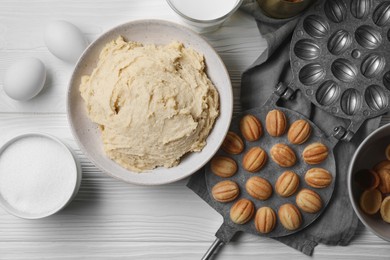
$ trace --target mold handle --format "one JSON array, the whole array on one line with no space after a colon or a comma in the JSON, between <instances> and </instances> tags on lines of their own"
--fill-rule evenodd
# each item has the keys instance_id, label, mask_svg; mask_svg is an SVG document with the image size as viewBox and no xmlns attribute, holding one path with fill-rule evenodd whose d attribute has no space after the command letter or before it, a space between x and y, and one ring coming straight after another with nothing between
<instances>
[{"instance_id":1,"label":"mold handle","mask_svg":"<svg viewBox=\"0 0 390 260\"><path fill-rule=\"evenodd\" d=\"M295 91L289 87L284 83L283 82L279 82L275 87L275 90L267 100L264 105L264 106L268 106L272 107L276 106L277 101L280 99L286 100L286 101L292 98L294 94Z\"/></svg>"},{"instance_id":2,"label":"mold handle","mask_svg":"<svg viewBox=\"0 0 390 260\"><path fill-rule=\"evenodd\" d=\"M218 251L220 247L224 245L223 241L218 238L216 238L212 245L210 247L201 259L202 260L207 260L212 259L213 255Z\"/></svg>"},{"instance_id":3,"label":"mold handle","mask_svg":"<svg viewBox=\"0 0 390 260\"><path fill-rule=\"evenodd\" d=\"M202 258L202 260L207 260L212 259L212 258L222 246L228 243L236 233L237 232L235 229L228 225L224 222L216 233L216 238L212 245L210 247Z\"/></svg>"}]
</instances>

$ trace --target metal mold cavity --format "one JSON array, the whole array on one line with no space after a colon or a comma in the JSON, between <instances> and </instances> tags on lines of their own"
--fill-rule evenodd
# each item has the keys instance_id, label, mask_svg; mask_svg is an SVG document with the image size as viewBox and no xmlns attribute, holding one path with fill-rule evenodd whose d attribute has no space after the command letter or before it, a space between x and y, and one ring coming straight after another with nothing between
<instances>
[{"instance_id":1,"label":"metal mold cavity","mask_svg":"<svg viewBox=\"0 0 390 260\"><path fill-rule=\"evenodd\" d=\"M363 25L358 28L355 32L355 38L358 43L358 44L367 49L372 50L377 48L381 45L382 41L382 37L379 31L374 28L371 26L367 25Z\"/></svg>"},{"instance_id":2,"label":"metal mold cavity","mask_svg":"<svg viewBox=\"0 0 390 260\"><path fill-rule=\"evenodd\" d=\"M344 1L342 0L327 0L324 7L326 16L328 17L328 19L336 23L340 23L344 21L346 19L347 15L347 7Z\"/></svg>"},{"instance_id":3,"label":"metal mold cavity","mask_svg":"<svg viewBox=\"0 0 390 260\"><path fill-rule=\"evenodd\" d=\"M385 87L389 90L390 90L390 71L389 71L385 73L383 77L383 83Z\"/></svg>"},{"instance_id":4,"label":"metal mold cavity","mask_svg":"<svg viewBox=\"0 0 390 260\"><path fill-rule=\"evenodd\" d=\"M330 52L335 55L340 55L346 51L351 45L353 40L352 37L347 31L343 30L338 30L329 39L327 47Z\"/></svg>"},{"instance_id":5,"label":"metal mold cavity","mask_svg":"<svg viewBox=\"0 0 390 260\"><path fill-rule=\"evenodd\" d=\"M351 13L354 17L358 19L362 19L368 16L371 8L371 0L352 0L351 2L350 9Z\"/></svg>"},{"instance_id":6,"label":"metal mold cavity","mask_svg":"<svg viewBox=\"0 0 390 260\"><path fill-rule=\"evenodd\" d=\"M325 70L320 64L316 63L312 63L305 66L300 70L299 75L299 80L305 85L313 85L319 82L324 78L326 73Z\"/></svg>"},{"instance_id":7,"label":"metal mold cavity","mask_svg":"<svg viewBox=\"0 0 390 260\"><path fill-rule=\"evenodd\" d=\"M387 40L390 41L390 28L387 32Z\"/></svg>"},{"instance_id":8,"label":"metal mold cavity","mask_svg":"<svg viewBox=\"0 0 390 260\"><path fill-rule=\"evenodd\" d=\"M361 94L355 89L350 88L346 90L343 94L341 98L341 107L342 111L348 115L353 115L357 113L360 109L362 105Z\"/></svg>"},{"instance_id":9,"label":"metal mold cavity","mask_svg":"<svg viewBox=\"0 0 390 260\"><path fill-rule=\"evenodd\" d=\"M297 42L294 48L294 53L295 51L296 56L304 60L312 60L316 59L320 56L321 52L321 50L319 46L312 40L308 39L304 39Z\"/></svg>"},{"instance_id":10,"label":"metal mold cavity","mask_svg":"<svg viewBox=\"0 0 390 260\"><path fill-rule=\"evenodd\" d=\"M384 109L388 106L388 98L380 86L376 85L370 85L366 90L364 96L365 96L365 100L367 104L370 108L371 109L375 111L380 111Z\"/></svg>"},{"instance_id":11,"label":"metal mold cavity","mask_svg":"<svg viewBox=\"0 0 390 260\"><path fill-rule=\"evenodd\" d=\"M386 2L381 3L375 10L372 17L375 24L379 26L384 26L390 23L390 1L386 1Z\"/></svg>"},{"instance_id":12,"label":"metal mold cavity","mask_svg":"<svg viewBox=\"0 0 390 260\"><path fill-rule=\"evenodd\" d=\"M290 50L291 66L294 76L291 88L300 89L313 104L334 116L350 120L354 123L390 112L390 0L325 0L315 5L303 15L302 19L298 21L296 32L292 36L292 40Z\"/></svg>"},{"instance_id":13,"label":"metal mold cavity","mask_svg":"<svg viewBox=\"0 0 390 260\"><path fill-rule=\"evenodd\" d=\"M311 36L315 38L323 38L327 36L329 32L330 28L329 27L329 23L323 18L319 16L315 15L311 15L307 17L306 17L304 21L303 22L303 27L306 32Z\"/></svg>"},{"instance_id":14,"label":"metal mold cavity","mask_svg":"<svg viewBox=\"0 0 390 260\"><path fill-rule=\"evenodd\" d=\"M369 54L363 61L361 65L361 71L364 76L368 78L373 78L379 76L382 72L385 67L386 63L386 61L384 57L378 54Z\"/></svg>"},{"instance_id":15,"label":"metal mold cavity","mask_svg":"<svg viewBox=\"0 0 390 260\"><path fill-rule=\"evenodd\" d=\"M358 73L358 70L354 64L350 61L346 59L341 58L336 60L335 60L331 66L331 70L334 76L338 79L343 82L352 82L356 77Z\"/></svg>"},{"instance_id":16,"label":"metal mold cavity","mask_svg":"<svg viewBox=\"0 0 390 260\"><path fill-rule=\"evenodd\" d=\"M328 106L332 104L337 100L341 93L340 88L334 81L330 80L323 82L319 88L316 94L316 98L318 103L324 106Z\"/></svg>"}]
</instances>

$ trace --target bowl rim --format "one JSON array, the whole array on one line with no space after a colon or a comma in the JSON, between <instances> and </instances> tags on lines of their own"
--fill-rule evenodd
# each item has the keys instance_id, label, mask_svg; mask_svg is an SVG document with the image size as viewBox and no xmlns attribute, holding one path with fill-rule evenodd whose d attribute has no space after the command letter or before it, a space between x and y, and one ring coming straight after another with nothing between
<instances>
[{"instance_id":1,"label":"bowl rim","mask_svg":"<svg viewBox=\"0 0 390 260\"><path fill-rule=\"evenodd\" d=\"M360 144L353 155L348 168L348 184L347 182L348 188L349 198L352 205L354 211L358 217L359 219L364 225L366 227L377 236L381 238L386 241L390 242L390 237L385 237L375 231L364 219L361 215L355 202L352 190L352 177L353 173L352 171L355 164L355 162L358 156L363 149L364 146L376 135L385 129L390 128L390 123L389 123L380 127L368 135Z\"/></svg>"},{"instance_id":2,"label":"bowl rim","mask_svg":"<svg viewBox=\"0 0 390 260\"><path fill-rule=\"evenodd\" d=\"M13 215L20 218L25 219L39 219L47 217L55 214L65 208L74 198L78 192L81 184L82 174L82 169L76 155L70 146L63 142L62 140L55 136L47 133L34 131L35 132L28 132L16 135L5 142L1 145L0 150L0 155L10 146L17 141L25 138L32 137L41 137L46 138L53 141L66 151L74 163L75 169L75 184L72 192L68 194L68 195L62 204L57 208L44 214L31 214L20 211L14 208L11 204L7 203L0 193L0 205L4 210Z\"/></svg>"},{"instance_id":3,"label":"bowl rim","mask_svg":"<svg viewBox=\"0 0 390 260\"><path fill-rule=\"evenodd\" d=\"M99 40L109 35L119 28L129 26L136 24L149 23L168 25L176 27L186 32L199 38L202 43L214 52L224 74L227 75L227 80L229 84L223 89L228 92L229 99L225 100L231 107L227 115L228 122L219 135L225 136L229 130L231 119L232 121L234 99L232 86L230 76L225 64L218 53L204 37L193 30L183 25L170 21L159 19L138 19L122 23L110 28L100 35L93 41L87 47L80 56L75 65L68 83L67 96L67 117L70 127L72 135L83 153L100 171L113 178L129 184L134 184L142 186L155 186L168 184L176 182L186 178L190 176L207 164L216 153L223 142L225 138L221 138L210 153L209 158L201 164L199 164L186 174L171 179L152 182L142 182L125 179L108 171L103 167L100 164L87 150L85 146L84 146L76 132L76 128L71 118L71 103L70 105L72 84L75 79L77 70L81 65L82 60L89 50L98 44ZM142 173L136 173L126 169L129 174L144 174ZM216 123L221 115L218 116L211 131L213 131ZM217 88L218 94L220 90Z\"/></svg>"}]
</instances>

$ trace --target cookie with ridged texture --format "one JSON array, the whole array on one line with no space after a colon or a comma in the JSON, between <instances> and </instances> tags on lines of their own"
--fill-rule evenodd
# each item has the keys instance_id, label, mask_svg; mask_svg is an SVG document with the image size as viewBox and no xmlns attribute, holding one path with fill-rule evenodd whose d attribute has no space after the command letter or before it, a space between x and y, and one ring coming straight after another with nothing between
<instances>
[{"instance_id":1,"label":"cookie with ridged texture","mask_svg":"<svg viewBox=\"0 0 390 260\"><path fill-rule=\"evenodd\" d=\"M279 143L280 144L276 144L271 148L270 152L272 160L280 166L285 168L294 166L297 160L295 153L290 147L285 144Z\"/></svg>"},{"instance_id":2,"label":"cookie with ridged texture","mask_svg":"<svg viewBox=\"0 0 390 260\"><path fill-rule=\"evenodd\" d=\"M312 187L315 188L325 188L329 186L331 184L332 180L332 175L326 170L322 168L311 168L305 173L305 177L304 178L307 184Z\"/></svg>"},{"instance_id":3,"label":"cookie with ridged texture","mask_svg":"<svg viewBox=\"0 0 390 260\"><path fill-rule=\"evenodd\" d=\"M229 180L225 180L218 183L212 188L212 195L213 197L216 201L224 203L232 201L237 198L240 192L239 185L238 187L237 183Z\"/></svg>"},{"instance_id":4,"label":"cookie with ridged texture","mask_svg":"<svg viewBox=\"0 0 390 260\"><path fill-rule=\"evenodd\" d=\"M277 220L276 215L273 209L269 207L262 207L257 210L255 217L255 224L256 230L260 233L266 234L269 233L275 228Z\"/></svg>"},{"instance_id":5,"label":"cookie with ridged texture","mask_svg":"<svg viewBox=\"0 0 390 260\"><path fill-rule=\"evenodd\" d=\"M272 194L272 187L268 180L265 179L258 176L253 176L247 180L246 185L245 183L246 190L250 196L251 196L256 199L261 200L267 200Z\"/></svg>"},{"instance_id":6,"label":"cookie with ridged texture","mask_svg":"<svg viewBox=\"0 0 390 260\"><path fill-rule=\"evenodd\" d=\"M231 131L229 131L226 136L222 144L222 148L226 153L233 154L233 155L240 154L244 149L244 143L242 139L235 133Z\"/></svg>"},{"instance_id":7,"label":"cookie with ridged texture","mask_svg":"<svg viewBox=\"0 0 390 260\"><path fill-rule=\"evenodd\" d=\"M287 126L287 120L285 114L280 110L274 109L276 110L272 110L267 114L266 119L266 129L269 134L270 135L274 137L278 137L283 135L285 133Z\"/></svg>"},{"instance_id":8,"label":"cookie with ridged texture","mask_svg":"<svg viewBox=\"0 0 390 260\"><path fill-rule=\"evenodd\" d=\"M316 213L322 209L323 203L321 198L319 194L311 190L307 189L303 189L297 194L296 199L296 203L299 208L303 211L309 213Z\"/></svg>"},{"instance_id":9,"label":"cookie with ridged texture","mask_svg":"<svg viewBox=\"0 0 390 260\"><path fill-rule=\"evenodd\" d=\"M382 161L374 166L374 171L378 172L381 169L389 169L390 171L390 162L389 160L386 160Z\"/></svg>"},{"instance_id":10,"label":"cookie with ridged texture","mask_svg":"<svg viewBox=\"0 0 390 260\"><path fill-rule=\"evenodd\" d=\"M248 114L243 117L240 121L240 125L239 125L242 136L248 141L256 141L262 136L262 132L263 132L261 123L259 119L253 115Z\"/></svg>"},{"instance_id":11,"label":"cookie with ridged texture","mask_svg":"<svg viewBox=\"0 0 390 260\"><path fill-rule=\"evenodd\" d=\"M210 163L211 171L216 175L220 177L227 178L231 177L237 172L238 168L237 164L235 160L229 157L225 156L214 156Z\"/></svg>"},{"instance_id":12,"label":"cookie with ridged texture","mask_svg":"<svg viewBox=\"0 0 390 260\"><path fill-rule=\"evenodd\" d=\"M326 160L327 157L329 152L327 147L323 144L318 142L310 144L311 145L306 146L302 154L302 157L304 161L308 164L314 165L315 164L319 164Z\"/></svg>"},{"instance_id":13,"label":"cookie with ridged texture","mask_svg":"<svg viewBox=\"0 0 390 260\"><path fill-rule=\"evenodd\" d=\"M247 199L240 199L231 207L230 212L230 218L234 223L239 224L244 224L248 222L253 217L255 210L255 208L253 202Z\"/></svg>"},{"instance_id":14,"label":"cookie with ridged texture","mask_svg":"<svg viewBox=\"0 0 390 260\"><path fill-rule=\"evenodd\" d=\"M302 119L295 121L290 127L288 131L288 139L290 143L295 144L302 144L308 140L310 136L311 132L311 127L309 123L305 120Z\"/></svg>"},{"instance_id":15,"label":"cookie with ridged texture","mask_svg":"<svg viewBox=\"0 0 390 260\"><path fill-rule=\"evenodd\" d=\"M390 169L384 168L382 168L377 172L379 176L380 181L379 184L379 189L382 193L387 194L385 193L390 193Z\"/></svg>"},{"instance_id":16,"label":"cookie with ridged texture","mask_svg":"<svg viewBox=\"0 0 390 260\"><path fill-rule=\"evenodd\" d=\"M275 189L278 195L282 197L288 197L293 195L297 190L299 186L300 181L298 175L292 171L284 171L278 178L275 184Z\"/></svg>"},{"instance_id":17,"label":"cookie with ridged texture","mask_svg":"<svg viewBox=\"0 0 390 260\"><path fill-rule=\"evenodd\" d=\"M253 173L259 171L264 166L266 162L268 157L266 153L262 148L258 147L253 147L248 150L248 151L243 157L242 163L242 167L246 170Z\"/></svg>"},{"instance_id":18,"label":"cookie with ridged texture","mask_svg":"<svg viewBox=\"0 0 390 260\"><path fill-rule=\"evenodd\" d=\"M289 203L281 205L278 211L278 216L281 223L287 230L295 230L299 228L302 224L302 216L298 208L292 204Z\"/></svg>"}]
</instances>

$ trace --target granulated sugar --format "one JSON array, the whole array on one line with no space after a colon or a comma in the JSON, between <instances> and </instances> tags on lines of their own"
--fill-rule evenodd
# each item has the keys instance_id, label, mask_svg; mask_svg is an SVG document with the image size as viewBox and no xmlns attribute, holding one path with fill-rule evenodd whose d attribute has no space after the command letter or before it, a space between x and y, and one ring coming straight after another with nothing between
<instances>
[{"instance_id":1,"label":"granulated sugar","mask_svg":"<svg viewBox=\"0 0 390 260\"><path fill-rule=\"evenodd\" d=\"M75 187L77 170L74 159L69 151L60 144L50 138L32 135L24 137L9 145L0 156L0 194L8 204L18 211L34 215L43 215L52 213L64 205L72 195Z\"/></svg>"}]
</instances>

